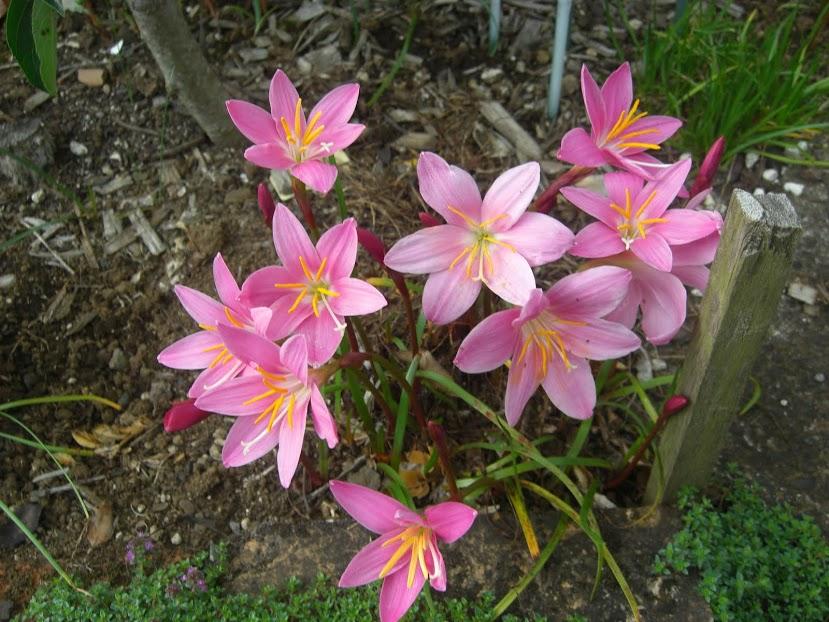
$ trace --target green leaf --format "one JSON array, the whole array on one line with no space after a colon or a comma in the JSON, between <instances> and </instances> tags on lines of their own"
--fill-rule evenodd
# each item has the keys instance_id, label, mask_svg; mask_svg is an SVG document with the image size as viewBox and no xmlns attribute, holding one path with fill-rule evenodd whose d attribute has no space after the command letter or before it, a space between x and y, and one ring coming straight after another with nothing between
<instances>
[{"instance_id":1,"label":"green leaf","mask_svg":"<svg viewBox=\"0 0 829 622\"><path fill-rule=\"evenodd\" d=\"M52 9L53 2L49 0L35 0L32 15L32 33L36 52L39 59L39 74L46 91L53 96L57 94L57 69L56 12Z\"/></svg>"},{"instance_id":2,"label":"green leaf","mask_svg":"<svg viewBox=\"0 0 829 622\"><path fill-rule=\"evenodd\" d=\"M13 56L32 85L53 95L57 92L56 70L57 66L56 33L56 15L63 13L55 8L55 0L11 0L7 14L6 39Z\"/></svg>"},{"instance_id":3,"label":"green leaf","mask_svg":"<svg viewBox=\"0 0 829 622\"><path fill-rule=\"evenodd\" d=\"M55 12L62 17L64 14L64 8L63 3L59 0L39 0L43 3L47 5Z\"/></svg>"}]
</instances>

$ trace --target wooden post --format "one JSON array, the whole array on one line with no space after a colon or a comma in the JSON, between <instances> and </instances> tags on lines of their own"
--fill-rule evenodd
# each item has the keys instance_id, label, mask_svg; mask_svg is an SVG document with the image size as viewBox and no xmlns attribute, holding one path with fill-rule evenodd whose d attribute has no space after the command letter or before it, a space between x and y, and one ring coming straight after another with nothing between
<instances>
[{"instance_id":1,"label":"wooden post","mask_svg":"<svg viewBox=\"0 0 829 622\"><path fill-rule=\"evenodd\" d=\"M663 468L653 467L646 491L646 500L653 503L664 483L664 500L673 499L681 486L704 484L714 466L727 434L730 423L737 413L747 379L773 320L791 265L795 245L801 229L795 211L785 194L768 194L758 200L745 191L735 190L728 209L722 237L711 271L709 283L702 302L698 323L678 379L677 392L689 398L690 406L669 421L658 444Z\"/></svg>"}]
</instances>

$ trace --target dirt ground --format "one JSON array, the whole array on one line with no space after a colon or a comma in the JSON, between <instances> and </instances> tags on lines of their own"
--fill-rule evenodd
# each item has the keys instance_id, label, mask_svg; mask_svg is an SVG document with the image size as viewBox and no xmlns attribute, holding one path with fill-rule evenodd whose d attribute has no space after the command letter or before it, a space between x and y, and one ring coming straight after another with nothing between
<instances>
[{"instance_id":1,"label":"dirt ground","mask_svg":"<svg viewBox=\"0 0 829 622\"><path fill-rule=\"evenodd\" d=\"M170 289L178 282L212 293L210 261L219 250L240 278L275 259L269 233L256 209L256 186L268 173L244 162L240 149L217 149L165 93L163 79L119 2L97 6L99 25L75 14L63 19L59 41L59 97L41 102L14 65L0 64L0 143L45 168L53 183L11 163L0 167L0 223L5 241L27 224L58 220L60 227L43 229L0 253L0 401L50 394L95 393L120 403L121 413L91 403L29 408L16 412L46 443L78 447L73 437L106 423L96 442L115 447L105 456L75 457L69 470L93 506L112 508L112 536L91 547L86 518L59 476L32 481L56 467L39 451L0 439L0 498L13 507L31 500L42 508L37 533L69 572L86 580L124 580L129 572L123 560L127 541L141 532L155 539L157 560L177 559L223 539L237 545L236 574L245 575L266 529L282 534L266 546L277 547L297 524L334 518L334 507L322 494L310 499L311 484L301 469L290 491L281 489L270 459L228 471L220 463L221 443L232 421L218 416L180 434L165 435L160 420L171 401L184 397L192 376L158 366L155 354L192 328ZM281 66L311 102L335 85L356 79L363 87L356 117L368 127L341 170L349 210L361 224L376 229L388 243L415 229L420 208L414 167L418 150L431 150L468 170L486 184L517 161L514 148L477 113L480 100L498 100L540 144L547 181L565 168L552 157L562 133L584 118L576 74L585 60L603 76L617 64L606 36L600 3L576 3L562 112L554 124L543 116L552 10L545 2L506 2L502 54L486 55L486 15L476 3L438 3L422 15L407 59L388 93L370 110L364 103L387 71L408 23L398 3L376 3L360 15L360 36L355 39L348 8L314 12L312 3L285 2L254 36L252 20L223 5L218 21L193 2L190 19L207 55L234 97L265 103L270 75ZM764 397L733 429L726 452L774 496L816 516L826 530L829 475L823 451L829 436L825 375L829 373L826 321L829 227L827 173L790 169L775 184L762 179L763 160L749 169L739 159L728 173L727 185L780 191L782 181L800 181L807 187L796 203L805 228L792 277L818 289L818 301L810 305L783 296L779 320L755 370ZM0 550L0 600L13 601L16 611L51 570L31 545ZM550 423L548 403L537 398L524 424L531 433L555 433L563 444L574 428L566 422ZM341 473L367 454L360 436L332 452L331 474ZM460 413L446 415L447 432L477 438L485 423ZM403 331L402 316L394 298L371 329ZM428 346L448 368L453 343L437 330L427 336ZM334 194L313 200L324 224L336 222ZM586 578L561 574L544 576L549 595L566 582L580 586ZM88 86L77 80L80 68L103 68L103 86ZM672 368L678 365L691 323L673 349L660 353ZM144 216L158 238L142 241L133 225ZM646 564L632 551L625 562L625 535L618 538L622 565ZM577 229L575 211L564 208L556 216ZM365 277L379 274L364 256L357 270ZM464 586L468 593L492 586L483 580ZM79 197L76 206L55 188L60 185ZM316 541L319 533L303 526L304 542ZM371 469L357 469L352 476L369 481ZM0 432L18 433L10 423L0 421ZM667 534L649 539L654 552ZM471 388L488 396L483 379ZM280 566L282 575L303 572ZM504 530L515 530L507 515ZM239 579L241 588L257 581Z\"/></svg>"}]
</instances>

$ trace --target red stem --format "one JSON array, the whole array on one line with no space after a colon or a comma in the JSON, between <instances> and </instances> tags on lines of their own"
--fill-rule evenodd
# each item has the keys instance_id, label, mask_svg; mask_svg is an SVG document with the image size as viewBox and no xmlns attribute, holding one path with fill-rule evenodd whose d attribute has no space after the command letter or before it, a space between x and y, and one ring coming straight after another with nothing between
<instances>
[{"instance_id":1,"label":"red stem","mask_svg":"<svg viewBox=\"0 0 829 622\"><path fill-rule=\"evenodd\" d=\"M461 496L458 489L454 473L451 464L450 456L446 440L445 433L441 425L434 421L428 421L427 428L430 437L435 445L441 467L447 482L452 500L457 502L461 502Z\"/></svg>"},{"instance_id":2,"label":"red stem","mask_svg":"<svg viewBox=\"0 0 829 622\"><path fill-rule=\"evenodd\" d=\"M573 184L590 174L594 169L588 167L574 166L559 176L546 188L535 202L532 209L541 213L549 213L555 206L558 194L563 187Z\"/></svg>"},{"instance_id":3,"label":"red stem","mask_svg":"<svg viewBox=\"0 0 829 622\"><path fill-rule=\"evenodd\" d=\"M292 189L304 219L314 238L316 239L320 236L308 196L305 184L292 176Z\"/></svg>"}]
</instances>

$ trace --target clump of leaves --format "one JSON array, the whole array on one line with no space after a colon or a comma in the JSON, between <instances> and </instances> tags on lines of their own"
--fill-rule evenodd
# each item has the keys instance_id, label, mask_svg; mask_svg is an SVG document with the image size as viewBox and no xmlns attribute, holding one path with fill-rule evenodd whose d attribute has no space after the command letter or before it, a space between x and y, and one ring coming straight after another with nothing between
<instances>
[{"instance_id":1,"label":"clump of leaves","mask_svg":"<svg viewBox=\"0 0 829 622\"><path fill-rule=\"evenodd\" d=\"M738 622L775 621L824 622L829 618L829 546L818 527L809 516L796 516L788 505L766 505L759 495L758 487L737 477L719 509L709 498L700 497L694 490L683 490L679 497L679 508L684 511L684 527L657 556L653 572L664 574L675 572L686 574L691 570L698 570L702 578L698 588L719 621Z\"/></svg>"},{"instance_id":2,"label":"clump of leaves","mask_svg":"<svg viewBox=\"0 0 829 622\"><path fill-rule=\"evenodd\" d=\"M280 587L268 586L256 595L231 593L224 589L221 580L226 571L227 551L220 545L210 555L207 551L145 575L145 565L135 564L135 573L129 585L119 587L100 582L89 589L90 597L77 592L64 582L56 581L39 588L25 611L16 618L16 622L107 622L114 620L129 622L143 622L147 620L174 620L182 622L220 621L279 622L314 620L335 620L339 622L363 622L377 618L378 588L376 584L359 589L343 590L336 587L333 580L322 575L306 585L293 578ZM461 598L419 599L407 615L406 621L484 622L489 620L494 598L489 594L473 603ZM505 615L506 622L544 622L542 617L524 619Z\"/></svg>"}]
</instances>

